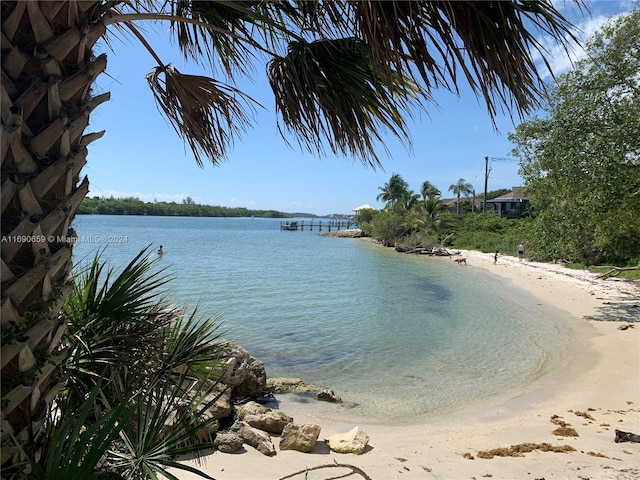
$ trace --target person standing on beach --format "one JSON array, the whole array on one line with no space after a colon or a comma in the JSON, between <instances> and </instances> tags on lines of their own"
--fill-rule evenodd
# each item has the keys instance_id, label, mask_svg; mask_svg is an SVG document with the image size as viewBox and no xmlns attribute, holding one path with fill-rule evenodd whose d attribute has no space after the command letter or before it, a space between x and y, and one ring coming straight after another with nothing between
<instances>
[{"instance_id":1,"label":"person standing on beach","mask_svg":"<svg viewBox=\"0 0 640 480\"><path fill-rule=\"evenodd\" d=\"M517 246L519 260L522 261L524 254L524 246L522 242Z\"/></svg>"},{"instance_id":2,"label":"person standing on beach","mask_svg":"<svg viewBox=\"0 0 640 480\"><path fill-rule=\"evenodd\" d=\"M494 264L497 264L497 260L499 255L499 251L497 249L494 256Z\"/></svg>"}]
</instances>

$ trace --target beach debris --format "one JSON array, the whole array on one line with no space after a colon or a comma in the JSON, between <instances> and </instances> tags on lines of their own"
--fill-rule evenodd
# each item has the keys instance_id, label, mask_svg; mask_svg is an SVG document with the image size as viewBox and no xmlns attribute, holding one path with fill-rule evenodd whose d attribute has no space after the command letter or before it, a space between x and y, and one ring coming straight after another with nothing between
<instances>
[{"instance_id":1,"label":"beach debris","mask_svg":"<svg viewBox=\"0 0 640 480\"><path fill-rule=\"evenodd\" d=\"M618 430L615 430L615 443L625 442L629 442L640 443L640 435L635 434Z\"/></svg>"},{"instance_id":2,"label":"beach debris","mask_svg":"<svg viewBox=\"0 0 640 480\"><path fill-rule=\"evenodd\" d=\"M312 471L322 474L321 470L332 469L336 469L343 470L337 472L333 471L330 478L342 478L351 477L355 475L359 476L365 480L372 480L372 478L366 474L363 470L355 466L346 464L340 464L334 461L334 464L328 464L312 467L308 467L304 469L282 477L278 480L288 480L292 479L297 480L306 480L308 477L308 473ZM329 472L324 472L325 475L329 475ZM318 478L314 474L314 478Z\"/></svg>"},{"instance_id":3,"label":"beach debris","mask_svg":"<svg viewBox=\"0 0 640 480\"><path fill-rule=\"evenodd\" d=\"M326 389L319 392L318 391L317 398L318 400L325 401L332 403L336 403L342 401L341 397L336 394L333 390L329 389Z\"/></svg>"},{"instance_id":4,"label":"beach debris","mask_svg":"<svg viewBox=\"0 0 640 480\"><path fill-rule=\"evenodd\" d=\"M568 423L563 420L563 418L557 415L552 415L550 419L551 423L559 426L555 430L550 433L557 436L572 437L578 437L579 435L575 429ZM589 415L583 412L574 412L577 414L584 414L580 416Z\"/></svg>"},{"instance_id":5,"label":"beach debris","mask_svg":"<svg viewBox=\"0 0 640 480\"><path fill-rule=\"evenodd\" d=\"M635 328L635 325L633 324L626 324L618 327L618 330L622 330L622 331L630 329Z\"/></svg>"},{"instance_id":6,"label":"beach debris","mask_svg":"<svg viewBox=\"0 0 640 480\"><path fill-rule=\"evenodd\" d=\"M550 419L551 423L552 423L561 427L570 427L571 425L563 420L561 416L556 415L552 415Z\"/></svg>"},{"instance_id":7,"label":"beach debris","mask_svg":"<svg viewBox=\"0 0 640 480\"><path fill-rule=\"evenodd\" d=\"M590 456L600 458L604 458L609 459L610 457L598 452L589 451L585 453Z\"/></svg>"},{"instance_id":8,"label":"beach debris","mask_svg":"<svg viewBox=\"0 0 640 480\"><path fill-rule=\"evenodd\" d=\"M476 456L483 459L490 459L496 456L505 457L523 457L525 453L529 453L535 451L548 452L563 453L576 451L576 449L569 445L554 446L548 443L524 443L505 447L495 448L495 449L484 451L479 451Z\"/></svg>"},{"instance_id":9,"label":"beach debris","mask_svg":"<svg viewBox=\"0 0 640 480\"><path fill-rule=\"evenodd\" d=\"M331 450L337 453L352 453L360 455L360 454L364 453L370 437L359 427L357 426L348 432L341 434L336 434L326 438L325 441Z\"/></svg>"},{"instance_id":10,"label":"beach debris","mask_svg":"<svg viewBox=\"0 0 640 480\"><path fill-rule=\"evenodd\" d=\"M587 419L592 421L596 421L596 419L589 414L585 412L581 411L574 411L576 412L572 412L576 415Z\"/></svg>"},{"instance_id":11,"label":"beach debris","mask_svg":"<svg viewBox=\"0 0 640 480\"><path fill-rule=\"evenodd\" d=\"M469 452L466 452L462 454L462 457L466 459L473 460L476 458Z\"/></svg>"},{"instance_id":12,"label":"beach debris","mask_svg":"<svg viewBox=\"0 0 640 480\"><path fill-rule=\"evenodd\" d=\"M552 434L557 436L574 437L578 437L579 435L576 430L572 427L559 427L553 431Z\"/></svg>"},{"instance_id":13,"label":"beach debris","mask_svg":"<svg viewBox=\"0 0 640 480\"><path fill-rule=\"evenodd\" d=\"M279 446L280 450L293 450L308 453L313 451L322 428L316 424L299 424L289 423L284 426Z\"/></svg>"}]
</instances>

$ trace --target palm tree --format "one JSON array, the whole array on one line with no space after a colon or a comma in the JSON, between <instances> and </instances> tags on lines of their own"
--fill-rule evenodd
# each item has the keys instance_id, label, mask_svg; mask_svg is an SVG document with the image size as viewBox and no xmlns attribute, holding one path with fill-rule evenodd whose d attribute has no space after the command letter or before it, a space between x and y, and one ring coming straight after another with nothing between
<instances>
[{"instance_id":1,"label":"palm tree","mask_svg":"<svg viewBox=\"0 0 640 480\"><path fill-rule=\"evenodd\" d=\"M499 111L512 110L521 116L538 106L543 81L534 64L534 53L546 54L535 33L545 31L565 46L571 37L571 26L549 2L512 1L508 2L441 1L373 2L355 1L269 2L170 0L58 0L7 0L0 3L2 23L2 171L2 266L2 465L15 463L17 453L6 446L10 436L16 437L29 457L38 457L43 440L43 421L55 395L64 385L55 368L66 356L59 343L66 326L60 309L71 289L68 282L75 231L70 227L80 203L89 190L89 180L79 175L88 158L87 146L105 132L86 132L92 111L109 99L109 92L98 94L91 87L98 76L107 70L107 56L92 53L97 41L108 42L114 30L143 43L157 65L147 77L158 105L201 166L206 159L215 164L224 159L230 146L252 119L250 111L254 103L234 87L237 76L250 75L252 60L269 57L268 72L282 131L291 130L302 146L313 153L331 152L359 158L365 165L380 166L375 147L386 131L409 143L405 120L431 100L430 89L445 88L458 93L458 79L466 78L475 94L483 98L492 119ZM216 66L219 78L184 74L157 56L139 26L162 21L172 26L170 32L186 57Z\"/></svg>"},{"instance_id":2,"label":"palm tree","mask_svg":"<svg viewBox=\"0 0 640 480\"><path fill-rule=\"evenodd\" d=\"M408 184L399 174L392 174L388 182L386 182L383 186L378 189L382 192L375 198L379 201L384 201L387 206L392 206L401 201L409 189Z\"/></svg>"},{"instance_id":3,"label":"palm tree","mask_svg":"<svg viewBox=\"0 0 640 480\"><path fill-rule=\"evenodd\" d=\"M418 205L419 199L420 197L411 190L406 190L402 195L398 203L404 210L409 211Z\"/></svg>"},{"instance_id":4,"label":"palm tree","mask_svg":"<svg viewBox=\"0 0 640 480\"><path fill-rule=\"evenodd\" d=\"M437 187L427 180L422 183L421 189L421 194L424 201L428 200L441 195L440 191Z\"/></svg>"},{"instance_id":5,"label":"palm tree","mask_svg":"<svg viewBox=\"0 0 640 480\"><path fill-rule=\"evenodd\" d=\"M460 198L462 194L466 196L470 194L473 190L473 186L469 183L468 183L461 177L455 184L450 185L448 190L455 194L457 200L456 205L456 213L459 214L460 212Z\"/></svg>"}]
</instances>

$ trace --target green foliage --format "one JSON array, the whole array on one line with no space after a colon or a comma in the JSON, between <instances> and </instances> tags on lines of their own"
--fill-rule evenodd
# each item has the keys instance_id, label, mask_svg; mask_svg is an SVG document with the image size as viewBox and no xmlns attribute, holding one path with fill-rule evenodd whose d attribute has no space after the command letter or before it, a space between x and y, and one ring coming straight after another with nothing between
<instances>
[{"instance_id":1,"label":"green foliage","mask_svg":"<svg viewBox=\"0 0 640 480\"><path fill-rule=\"evenodd\" d=\"M377 212L375 209L362 209L357 212L355 219L356 223L361 224L366 223L370 223L373 219L375 216Z\"/></svg>"},{"instance_id":2,"label":"green foliage","mask_svg":"<svg viewBox=\"0 0 640 480\"><path fill-rule=\"evenodd\" d=\"M407 232L405 220L405 212L400 209L387 209L377 214L371 223L370 235L378 240L385 246L394 246L398 239L402 238Z\"/></svg>"},{"instance_id":3,"label":"green foliage","mask_svg":"<svg viewBox=\"0 0 640 480\"><path fill-rule=\"evenodd\" d=\"M508 254L514 253L518 244L522 241L524 229L527 219L511 220L500 217L490 212L464 216L450 239L452 246L462 249L471 249L486 252L493 252L498 251ZM526 248L531 251L530 245Z\"/></svg>"},{"instance_id":4,"label":"green foliage","mask_svg":"<svg viewBox=\"0 0 640 480\"><path fill-rule=\"evenodd\" d=\"M621 263L640 258L640 128L640 90L638 82L640 67L640 50L637 43L640 36L640 11L636 10L608 24L590 40L586 47L588 55L577 63L574 69L561 77L556 87L549 90L547 118L522 123L510 137L516 146L514 153L520 158L527 189L538 212L529 232L529 245L534 245L541 259L579 259L589 264L606 262Z\"/></svg>"},{"instance_id":5,"label":"green foliage","mask_svg":"<svg viewBox=\"0 0 640 480\"><path fill-rule=\"evenodd\" d=\"M68 387L58 399L66 406L55 427L59 429L77 428L67 422L76 410L83 412L87 399L91 399L92 413L82 420L82 429L103 432L94 425L117 418L119 429L108 428L109 446L94 445L94 436L82 439L86 449L107 452L100 458L102 469L124 478L139 479L164 477L175 478L166 471L167 467L180 468L210 478L196 470L175 462L176 455L196 453L212 446L202 433L217 419L207 411L222 392L217 381L221 371L219 332L219 318L204 319L169 305L165 288L170 280L148 255L149 247L142 251L118 273L104 264L97 255L90 266L76 277L73 291L63 309L69 325L66 336L69 353L62 367L64 374L69 378ZM102 436L96 435L95 440L106 441L107 433ZM98 388L100 397L93 395Z\"/></svg>"},{"instance_id":6,"label":"green foliage","mask_svg":"<svg viewBox=\"0 0 640 480\"><path fill-rule=\"evenodd\" d=\"M118 198L102 198L97 196L84 198L78 210L78 214L125 215L174 216L207 217L250 217L275 218L291 218L292 214L269 210L251 210L241 207L227 207L196 204L189 196L180 203L172 202L144 202L136 197Z\"/></svg>"},{"instance_id":7,"label":"green foliage","mask_svg":"<svg viewBox=\"0 0 640 480\"><path fill-rule=\"evenodd\" d=\"M100 414L96 414L94 406L101 393L102 382L99 382L93 389L88 397L78 406L72 406L68 403L62 403L59 419L50 423L47 434L48 440L40 463L32 462L16 465L20 468L28 467L10 477L16 479L47 480L67 480L73 478L90 480L109 479L116 480L125 478L113 472L106 472L99 466L108 450L120 433L122 429L131 419L134 411L124 402Z\"/></svg>"}]
</instances>

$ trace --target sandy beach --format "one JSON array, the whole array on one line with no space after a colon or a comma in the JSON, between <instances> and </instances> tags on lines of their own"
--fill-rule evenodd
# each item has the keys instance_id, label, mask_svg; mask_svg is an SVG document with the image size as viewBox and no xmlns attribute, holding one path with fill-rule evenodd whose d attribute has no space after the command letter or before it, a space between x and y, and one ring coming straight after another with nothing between
<instances>
[{"instance_id":1,"label":"sandy beach","mask_svg":"<svg viewBox=\"0 0 640 480\"><path fill-rule=\"evenodd\" d=\"M640 285L613 279L601 280L586 272L570 270L562 266L528 261L509 256L500 256L496 265L491 254L463 250L468 263L458 268L483 268L505 278L547 303L567 312L575 319L578 334L570 357L563 360L558 368L516 391L493 397L466 409L435 417L420 418L411 423L398 425L358 424L369 437L369 446L363 455L339 454L330 451L322 440L328 436L349 431L357 425L315 416L287 395L278 396L281 410L293 417L296 424L315 423L322 428L316 449L311 453L279 450L276 456L268 457L248 446L236 455L214 452L192 465L218 480L324 479L341 477L352 470L337 467L313 470L294 476L290 474L325 465L345 464L360 468L367 476L353 474L347 478L396 479L533 479L617 480L640 479L640 443L614 442L616 430L640 434L640 322ZM182 480L201 478L194 474L172 471ZM550 445L566 452L546 451ZM278 439L276 435L272 441L278 450ZM573 436L560 435L569 431Z\"/></svg>"}]
</instances>

